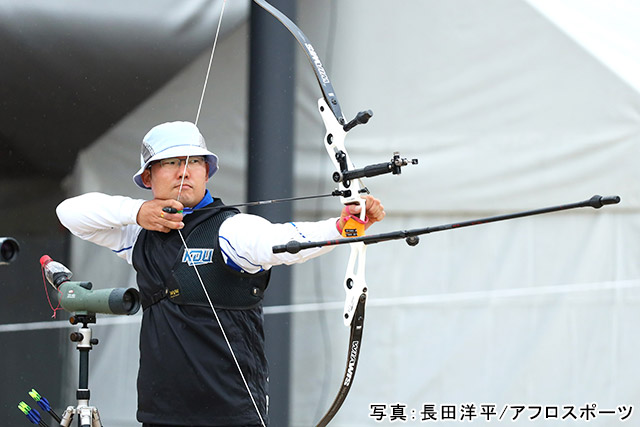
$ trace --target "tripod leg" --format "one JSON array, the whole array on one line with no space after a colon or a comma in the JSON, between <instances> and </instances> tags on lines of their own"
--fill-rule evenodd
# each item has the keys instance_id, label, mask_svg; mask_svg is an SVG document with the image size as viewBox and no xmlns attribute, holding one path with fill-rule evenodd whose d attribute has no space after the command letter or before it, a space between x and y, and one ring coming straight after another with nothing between
<instances>
[{"instance_id":1,"label":"tripod leg","mask_svg":"<svg viewBox=\"0 0 640 427\"><path fill-rule=\"evenodd\" d=\"M80 426L83 427L92 427L92 408L87 406L82 406L84 407L78 407L79 414L80 420Z\"/></svg>"},{"instance_id":2,"label":"tripod leg","mask_svg":"<svg viewBox=\"0 0 640 427\"><path fill-rule=\"evenodd\" d=\"M100 419L99 413L97 409L98 408L92 407L92 423L91 427L103 427L101 422Z\"/></svg>"},{"instance_id":3,"label":"tripod leg","mask_svg":"<svg viewBox=\"0 0 640 427\"><path fill-rule=\"evenodd\" d=\"M75 409L71 406L68 406L62 415L62 418L60 422L60 426L69 427L71 424L73 417Z\"/></svg>"}]
</instances>

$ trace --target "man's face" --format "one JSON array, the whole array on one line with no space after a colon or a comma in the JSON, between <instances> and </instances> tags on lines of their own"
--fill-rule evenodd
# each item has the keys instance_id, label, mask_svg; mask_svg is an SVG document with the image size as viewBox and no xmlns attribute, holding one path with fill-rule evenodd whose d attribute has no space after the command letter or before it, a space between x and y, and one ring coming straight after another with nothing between
<instances>
[{"instance_id":1,"label":"man's face","mask_svg":"<svg viewBox=\"0 0 640 427\"><path fill-rule=\"evenodd\" d=\"M178 199L178 194L180 195L179 200L185 207L192 207L198 204L204 196L208 179L209 166L202 156L189 156L189 165L185 169L185 162L187 156L161 160L153 163L150 168L146 169L142 175L142 179L145 185L150 186L155 199ZM182 188L180 192L181 184Z\"/></svg>"}]
</instances>

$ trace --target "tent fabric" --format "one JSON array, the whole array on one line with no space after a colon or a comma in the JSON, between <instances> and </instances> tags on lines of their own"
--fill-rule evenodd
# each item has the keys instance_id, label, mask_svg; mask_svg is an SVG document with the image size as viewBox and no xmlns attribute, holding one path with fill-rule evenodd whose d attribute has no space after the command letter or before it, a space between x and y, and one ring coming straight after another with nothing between
<instances>
[{"instance_id":1,"label":"tent fabric","mask_svg":"<svg viewBox=\"0 0 640 427\"><path fill-rule=\"evenodd\" d=\"M372 404L384 405L386 416L380 424L391 424L391 405L406 405L407 416L419 420L424 406L462 405L494 405L513 419L516 405L577 408L594 403L602 410L616 410L616 416L599 415L591 425L610 425L619 420L618 407L631 405L640 398L633 376L638 345L632 334L639 322L640 183L640 95L636 87L599 56L529 2L460 0L444 2L407 1L391 9L380 1L338 2L335 23L322 2L300 1L297 21L322 56L332 58L327 68L347 120L364 108L376 113L368 125L355 128L346 138L350 156L357 166L387 161L395 150L421 161L399 175L367 179L367 187L384 202L388 217L369 232L422 227L582 200L596 194L621 196L622 204L597 210L589 208L423 236L416 248L400 242L371 245L366 254L369 297L361 358L351 392L332 425L373 425ZM312 425L330 404L344 368L348 330L342 325L343 276L349 249L340 247L324 257L294 268L294 305L265 308L266 316L283 310L292 312L291 426ZM90 191L149 196L133 187L130 176L137 168L139 141L149 127L166 120L193 119L208 52L83 153L70 180L71 193ZM229 203L243 201L246 168L247 26L243 24L219 44L200 126L210 148L220 156L220 169L208 187ZM299 54L296 100L296 195L332 190L330 163L321 142L324 131L315 108L320 91L303 54ZM115 393L106 379L114 375L106 368L117 361L131 374L137 364L135 321L106 329L91 378L101 386L93 390L105 424L132 425L134 382L129 377ZM73 239L73 269L81 278L99 277L102 283L135 283L130 269L106 251ZM296 205L296 220L337 215L340 208L334 200ZM639 42L609 28L611 50ZM335 24L335 45L325 31ZM514 424L529 425L523 414Z\"/></svg>"}]
</instances>

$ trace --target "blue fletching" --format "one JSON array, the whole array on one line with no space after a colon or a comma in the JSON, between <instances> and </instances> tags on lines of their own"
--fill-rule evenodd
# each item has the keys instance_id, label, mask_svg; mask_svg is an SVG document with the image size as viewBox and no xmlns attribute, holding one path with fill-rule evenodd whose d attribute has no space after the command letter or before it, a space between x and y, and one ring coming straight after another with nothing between
<instances>
[{"instance_id":1,"label":"blue fletching","mask_svg":"<svg viewBox=\"0 0 640 427\"><path fill-rule=\"evenodd\" d=\"M37 401L38 404L43 410L48 412L51 411L51 407L47 399L41 396L39 401Z\"/></svg>"}]
</instances>

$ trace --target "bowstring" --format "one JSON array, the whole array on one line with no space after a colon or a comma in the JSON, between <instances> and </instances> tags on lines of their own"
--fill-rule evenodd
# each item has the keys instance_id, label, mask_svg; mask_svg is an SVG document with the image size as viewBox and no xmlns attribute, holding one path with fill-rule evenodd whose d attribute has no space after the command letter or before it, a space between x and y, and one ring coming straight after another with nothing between
<instances>
[{"instance_id":1,"label":"bowstring","mask_svg":"<svg viewBox=\"0 0 640 427\"><path fill-rule=\"evenodd\" d=\"M224 339L246 389L253 405L260 420L262 426L266 427L265 423L259 410L257 404L244 375L232 347L221 321L213 304L206 288L195 264L193 261L185 240L180 229L178 233L183 243L187 257L187 261L191 262L202 287L210 307L222 333Z\"/></svg>"},{"instance_id":2,"label":"bowstring","mask_svg":"<svg viewBox=\"0 0 640 427\"><path fill-rule=\"evenodd\" d=\"M196 266L191 259L191 255L181 230L177 229L178 233L182 241L187 257L187 261L191 262L214 316L222 333L223 337L249 396L259 418L262 426L266 427L266 425L253 395L247 382L224 328ZM213 58L217 44L226 2L226 0L223 0L213 45L197 112L194 124L197 126L211 70ZM189 162L189 155L186 156L185 162L178 194L177 200L179 202Z\"/></svg>"},{"instance_id":3,"label":"bowstring","mask_svg":"<svg viewBox=\"0 0 640 427\"><path fill-rule=\"evenodd\" d=\"M216 47L222 20L226 4L226 0L223 0L215 36L213 45L211 53L203 87L197 112L196 117L194 124L197 126L205 94L212 65L212 63Z\"/></svg>"},{"instance_id":4,"label":"bowstring","mask_svg":"<svg viewBox=\"0 0 640 427\"><path fill-rule=\"evenodd\" d=\"M326 401L328 397L329 389L329 376L333 377L333 368L334 368L330 333L329 320L326 312L322 310L318 310L320 334L322 339L324 354L324 372L329 374L324 374L320 389L318 402L315 413L314 419L320 419L323 415ZM330 0L329 7L330 11L325 51L326 51L325 69L331 71L332 69L335 50L336 38L337 16L337 5L335 0ZM314 279L314 286L316 301L321 303L324 302L324 293L322 288L323 282L323 270L319 259L317 262L313 263ZM321 178L324 174L325 168L323 162L318 162L319 167L317 185L317 194L323 189L324 182ZM315 219L320 221L322 208L319 198L315 207ZM323 157L326 151L324 145L319 145L319 156ZM322 132L324 138L324 126Z\"/></svg>"}]
</instances>

